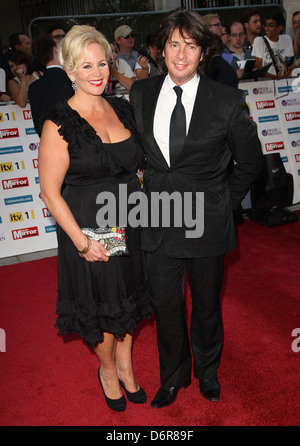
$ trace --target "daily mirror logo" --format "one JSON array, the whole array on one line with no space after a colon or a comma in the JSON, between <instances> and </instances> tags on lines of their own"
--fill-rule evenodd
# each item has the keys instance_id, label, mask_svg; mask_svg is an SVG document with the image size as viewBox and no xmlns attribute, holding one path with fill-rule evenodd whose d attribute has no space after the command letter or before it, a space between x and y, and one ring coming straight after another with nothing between
<instances>
[{"instance_id":1,"label":"daily mirror logo","mask_svg":"<svg viewBox=\"0 0 300 446\"><path fill-rule=\"evenodd\" d=\"M258 101L256 102L256 106L258 110L265 109L273 108L275 107L275 103L274 100L267 100L263 101Z\"/></svg>"},{"instance_id":2,"label":"daily mirror logo","mask_svg":"<svg viewBox=\"0 0 300 446\"><path fill-rule=\"evenodd\" d=\"M284 148L284 143L282 142L277 142L273 143L269 143L265 144L266 150L267 152L279 150L283 150Z\"/></svg>"},{"instance_id":3,"label":"daily mirror logo","mask_svg":"<svg viewBox=\"0 0 300 446\"><path fill-rule=\"evenodd\" d=\"M2 181L3 188L4 190L16 188L29 186L29 182L27 177L22 177L24 178L18 178L3 180Z\"/></svg>"},{"instance_id":4,"label":"daily mirror logo","mask_svg":"<svg viewBox=\"0 0 300 446\"><path fill-rule=\"evenodd\" d=\"M25 228L16 230L12 230L13 241L14 240L24 239L27 238L37 236L39 235L38 228L36 225L35 227Z\"/></svg>"},{"instance_id":5,"label":"daily mirror logo","mask_svg":"<svg viewBox=\"0 0 300 446\"><path fill-rule=\"evenodd\" d=\"M0 132L0 139L16 137L20 137L19 136L18 128L13 128L9 129L1 129Z\"/></svg>"},{"instance_id":6,"label":"daily mirror logo","mask_svg":"<svg viewBox=\"0 0 300 446\"><path fill-rule=\"evenodd\" d=\"M300 111L296 111L296 112L285 113L286 122L287 121L291 121L300 119Z\"/></svg>"}]
</instances>

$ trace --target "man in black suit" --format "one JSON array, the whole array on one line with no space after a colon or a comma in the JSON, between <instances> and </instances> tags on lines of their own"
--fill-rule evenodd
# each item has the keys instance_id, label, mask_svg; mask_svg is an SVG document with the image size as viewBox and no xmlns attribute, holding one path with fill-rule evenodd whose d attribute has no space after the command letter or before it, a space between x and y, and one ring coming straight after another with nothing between
<instances>
[{"instance_id":1,"label":"man in black suit","mask_svg":"<svg viewBox=\"0 0 300 446\"><path fill-rule=\"evenodd\" d=\"M57 48L55 42L50 36L45 34L38 37L32 44L32 50L35 58L41 63L46 66L46 70L44 74L41 78L30 85L28 92L28 97L31 107L33 121L35 129L38 135L41 136L42 128L45 118L55 105L57 102L69 99L74 93L71 82L69 78L60 63L58 57Z\"/></svg>"},{"instance_id":2,"label":"man in black suit","mask_svg":"<svg viewBox=\"0 0 300 446\"><path fill-rule=\"evenodd\" d=\"M250 186L262 168L263 157L255 123L251 121L243 92L205 78L211 55L211 34L206 28L200 15L194 11L178 9L168 14L161 24L158 37L158 46L164 59L164 63L167 74L150 78L134 83L130 93L130 101L134 108L137 126L142 136L147 162L144 178L145 189L150 201L154 193L181 193L183 203L189 192L192 199L184 205L191 210L196 226L194 235L190 230L190 220L180 225L174 221L179 215L174 212L174 218L168 228L160 218L160 224L142 230L142 245L147 254L156 320L160 366L161 386L151 404L152 407L161 408L174 402L180 388L189 386L191 379L191 365L192 359L185 316L184 279L187 273L193 304L190 333L195 375L199 380L201 394L210 401L219 401L220 386L217 375L223 343L223 330L220 303L220 294L223 278L225 253L234 248L236 241L233 213L249 190ZM172 113L177 102L181 119L177 120L175 132L181 127L181 121L185 122L184 139L178 153L173 153L181 136L173 137L174 127ZM176 85L181 87L185 117L182 113L182 106L176 96ZM233 171L228 178L228 165L232 155L235 162ZM200 216L201 203L205 214ZM204 218L203 234L200 222Z\"/></svg>"}]
</instances>

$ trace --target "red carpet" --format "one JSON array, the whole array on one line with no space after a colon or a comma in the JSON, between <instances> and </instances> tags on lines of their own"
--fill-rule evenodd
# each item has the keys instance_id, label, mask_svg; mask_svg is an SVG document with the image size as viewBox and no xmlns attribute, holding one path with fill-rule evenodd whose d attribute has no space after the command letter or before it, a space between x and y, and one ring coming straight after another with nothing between
<instances>
[{"instance_id":1,"label":"red carpet","mask_svg":"<svg viewBox=\"0 0 300 446\"><path fill-rule=\"evenodd\" d=\"M237 248L228 255L223 300L224 334L225 341L219 376L222 389L220 403L212 403L205 400L199 394L198 382L193 377L191 386L185 390L181 390L175 403L167 408L157 410L150 407L150 402L159 386L159 372L154 319L142 322L135 335L134 358L136 377L148 394L148 402L140 407L129 403L124 413L114 413L106 407L97 378L98 364L92 351L75 335L63 340L53 327L55 322L56 278L56 257L1 267L0 328L6 331L6 352L0 352L0 426L286 426L300 426L300 393L299 378L300 352L292 351L292 342L300 348L300 336L298 341L292 337L292 330L300 327L300 303L299 280L300 250L300 221L275 228L267 228L253 221L247 221L237 228L239 243ZM187 292L188 317L191 305Z\"/></svg>"}]
</instances>

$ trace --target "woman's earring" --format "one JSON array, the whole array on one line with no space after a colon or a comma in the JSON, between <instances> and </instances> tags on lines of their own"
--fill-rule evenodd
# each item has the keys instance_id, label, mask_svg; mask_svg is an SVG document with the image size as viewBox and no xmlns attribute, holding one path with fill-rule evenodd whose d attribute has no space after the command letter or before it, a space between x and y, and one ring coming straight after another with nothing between
<instances>
[{"instance_id":1,"label":"woman's earring","mask_svg":"<svg viewBox=\"0 0 300 446\"><path fill-rule=\"evenodd\" d=\"M73 79L72 83L72 87L75 93L76 93L77 87L76 83Z\"/></svg>"}]
</instances>

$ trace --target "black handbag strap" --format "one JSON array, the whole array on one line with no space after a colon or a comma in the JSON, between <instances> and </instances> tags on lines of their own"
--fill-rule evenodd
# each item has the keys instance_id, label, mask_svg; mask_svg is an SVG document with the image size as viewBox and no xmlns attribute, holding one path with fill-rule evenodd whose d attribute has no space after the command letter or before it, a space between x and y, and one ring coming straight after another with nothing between
<instances>
[{"instance_id":1,"label":"black handbag strap","mask_svg":"<svg viewBox=\"0 0 300 446\"><path fill-rule=\"evenodd\" d=\"M277 75L279 73L279 69L277 65L273 50L272 49L270 46L270 45L267 39L263 36L263 39L266 45L271 57L273 65L274 65L276 72Z\"/></svg>"}]
</instances>

